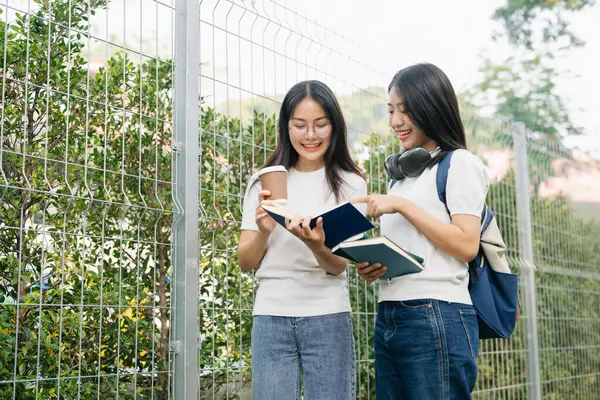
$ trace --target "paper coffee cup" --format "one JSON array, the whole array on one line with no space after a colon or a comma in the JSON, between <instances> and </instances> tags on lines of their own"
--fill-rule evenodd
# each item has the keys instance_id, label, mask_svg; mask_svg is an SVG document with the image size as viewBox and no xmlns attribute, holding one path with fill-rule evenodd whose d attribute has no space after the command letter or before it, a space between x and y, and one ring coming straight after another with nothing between
<instances>
[{"instance_id":1,"label":"paper coffee cup","mask_svg":"<svg viewBox=\"0 0 600 400\"><path fill-rule=\"evenodd\" d=\"M288 172L286 168L282 166L271 166L258 171L258 178L260 181L263 190L269 190L271 193L269 199L284 206L287 202L287 176Z\"/></svg>"}]
</instances>

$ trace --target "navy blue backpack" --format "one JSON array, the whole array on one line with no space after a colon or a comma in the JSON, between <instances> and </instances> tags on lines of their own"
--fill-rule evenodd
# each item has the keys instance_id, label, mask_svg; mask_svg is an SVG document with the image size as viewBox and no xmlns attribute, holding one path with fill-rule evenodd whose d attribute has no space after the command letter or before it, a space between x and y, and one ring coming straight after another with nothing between
<instances>
[{"instance_id":1,"label":"navy blue backpack","mask_svg":"<svg viewBox=\"0 0 600 400\"><path fill-rule=\"evenodd\" d=\"M518 276L510 271L508 261L505 255L506 247L497 224L495 216L486 204L481 215L481 235L480 246L477 256L468 264L470 277L469 284L469 290L472 302L478 317L480 339L497 338L509 338L514 330L518 317L519 304L518 283ZM439 161L436 179L438 196L441 202L446 205L446 186L451 159L453 152L449 152ZM447 205L446 209L450 215Z\"/></svg>"}]
</instances>

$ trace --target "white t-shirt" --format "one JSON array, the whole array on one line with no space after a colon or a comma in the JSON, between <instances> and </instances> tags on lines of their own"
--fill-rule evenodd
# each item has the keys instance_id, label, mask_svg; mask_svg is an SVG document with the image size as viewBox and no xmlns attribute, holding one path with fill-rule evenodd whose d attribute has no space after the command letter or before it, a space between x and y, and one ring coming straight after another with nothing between
<instances>
[{"instance_id":1,"label":"white t-shirt","mask_svg":"<svg viewBox=\"0 0 600 400\"><path fill-rule=\"evenodd\" d=\"M259 284L254 305L253 315L261 315L299 317L323 315L351 311L345 271L338 276L329 275L319 265L311 250L299 239L277 223L268 240L266 253L256 274ZM344 202L366 194L366 181L356 174L342 171L343 184L339 204L326 181L325 168L312 172L299 172L292 168L288 174L287 186L288 190L288 202L285 207L298 216L315 216ZM243 205L242 230L258 230L255 220L256 209L259 203L258 194L261 189L260 181L256 181L248 191Z\"/></svg>"},{"instance_id":2,"label":"white t-shirt","mask_svg":"<svg viewBox=\"0 0 600 400\"><path fill-rule=\"evenodd\" d=\"M407 275L389 280L379 280L379 301L403 301L415 299L430 298L444 301L468 304L472 304L468 289L469 274L467 264L460 260L445 253L436 247L400 213L381 216L381 233L406 250L424 258L424 270L419 273ZM451 214L467 214L480 217L484 206L489 186L488 170L477 156L466 150L454 151L451 160L446 189L446 198L448 209ZM389 190L388 195L401 196L415 203L426 212L444 222L451 223L451 219L444 205L438 198L436 183L436 177L438 164L426 170L417 178L408 178L398 182Z\"/></svg>"}]
</instances>

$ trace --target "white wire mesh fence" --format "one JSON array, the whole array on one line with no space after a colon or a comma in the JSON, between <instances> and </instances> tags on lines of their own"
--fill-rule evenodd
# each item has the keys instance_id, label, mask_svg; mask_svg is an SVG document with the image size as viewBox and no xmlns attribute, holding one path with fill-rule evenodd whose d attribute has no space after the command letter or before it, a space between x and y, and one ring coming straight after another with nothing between
<instances>
[{"instance_id":1,"label":"white wire mesh fence","mask_svg":"<svg viewBox=\"0 0 600 400\"><path fill-rule=\"evenodd\" d=\"M130 16L131 2L85 1L14 1L0 5L0 64L2 68L2 124L0 132L0 294L2 302L0 316L0 399L141 397L169 398L170 385L169 334L170 326L171 228L173 211L171 158L172 56L159 57L157 35L143 30L142 13L172 15L172 6L152 1L137 2L137 19ZM137 41L124 28L137 24ZM114 24L120 24L122 30L114 32ZM93 60L102 60L99 68Z\"/></svg>"},{"instance_id":2,"label":"white wire mesh fence","mask_svg":"<svg viewBox=\"0 0 600 400\"><path fill-rule=\"evenodd\" d=\"M2 70L2 117L0 144L0 398L198 398L205 399L250 398L250 336L255 279L237 266L236 259L242 198L250 174L261 166L274 148L277 112L285 90L302 79L321 79L335 90L346 116L353 155L369 176L369 191L385 192L384 158L399 149L387 129L385 87L396 66L296 12L284 2L216 0L189 1L125 0L22 0L0 4L0 63ZM471 149L486 162L494 178L488 199L508 245L512 267L520 274L524 311L511 340L484 341L480 348L480 372L475 397L496 399L549 398L591 399L600 397L600 196L593 185L600 175L600 162L562 147L560 142L528 132L523 127L464 115ZM372 346L377 289L358 278L351 266L348 272L356 343L358 398L374 398L374 364ZM367 76L383 86L364 88L357 82Z\"/></svg>"}]
</instances>

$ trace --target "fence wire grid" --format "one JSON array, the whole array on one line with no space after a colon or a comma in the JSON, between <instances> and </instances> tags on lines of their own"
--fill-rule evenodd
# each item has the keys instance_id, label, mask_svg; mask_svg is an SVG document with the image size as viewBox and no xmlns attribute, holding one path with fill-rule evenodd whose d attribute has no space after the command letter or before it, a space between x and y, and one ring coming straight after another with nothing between
<instances>
[{"instance_id":1,"label":"fence wire grid","mask_svg":"<svg viewBox=\"0 0 600 400\"><path fill-rule=\"evenodd\" d=\"M256 280L238 267L236 258L243 197L249 176L264 163L276 145L277 112L286 90L300 80L319 79L333 88L345 113L352 155L368 176L369 191L385 193L387 182L382 161L400 148L387 127L385 86L399 66L296 11L292 1L190 0L4 0L0 7L1 124L0 144L0 399L114 398L157 399L251 399L250 337ZM600 177L600 161L517 124L480 117L474 110L462 108L470 149L488 165L492 178L488 203L496 215L507 246L512 269L519 274L523 313L511 340L484 340L479 347L479 376L474 395L478 399L600 399L600 195L593 185ZM366 284L349 266L348 275L357 358L357 399L375 398L373 338L378 286ZM364 86L361 81L380 82L379 86Z\"/></svg>"}]
</instances>

